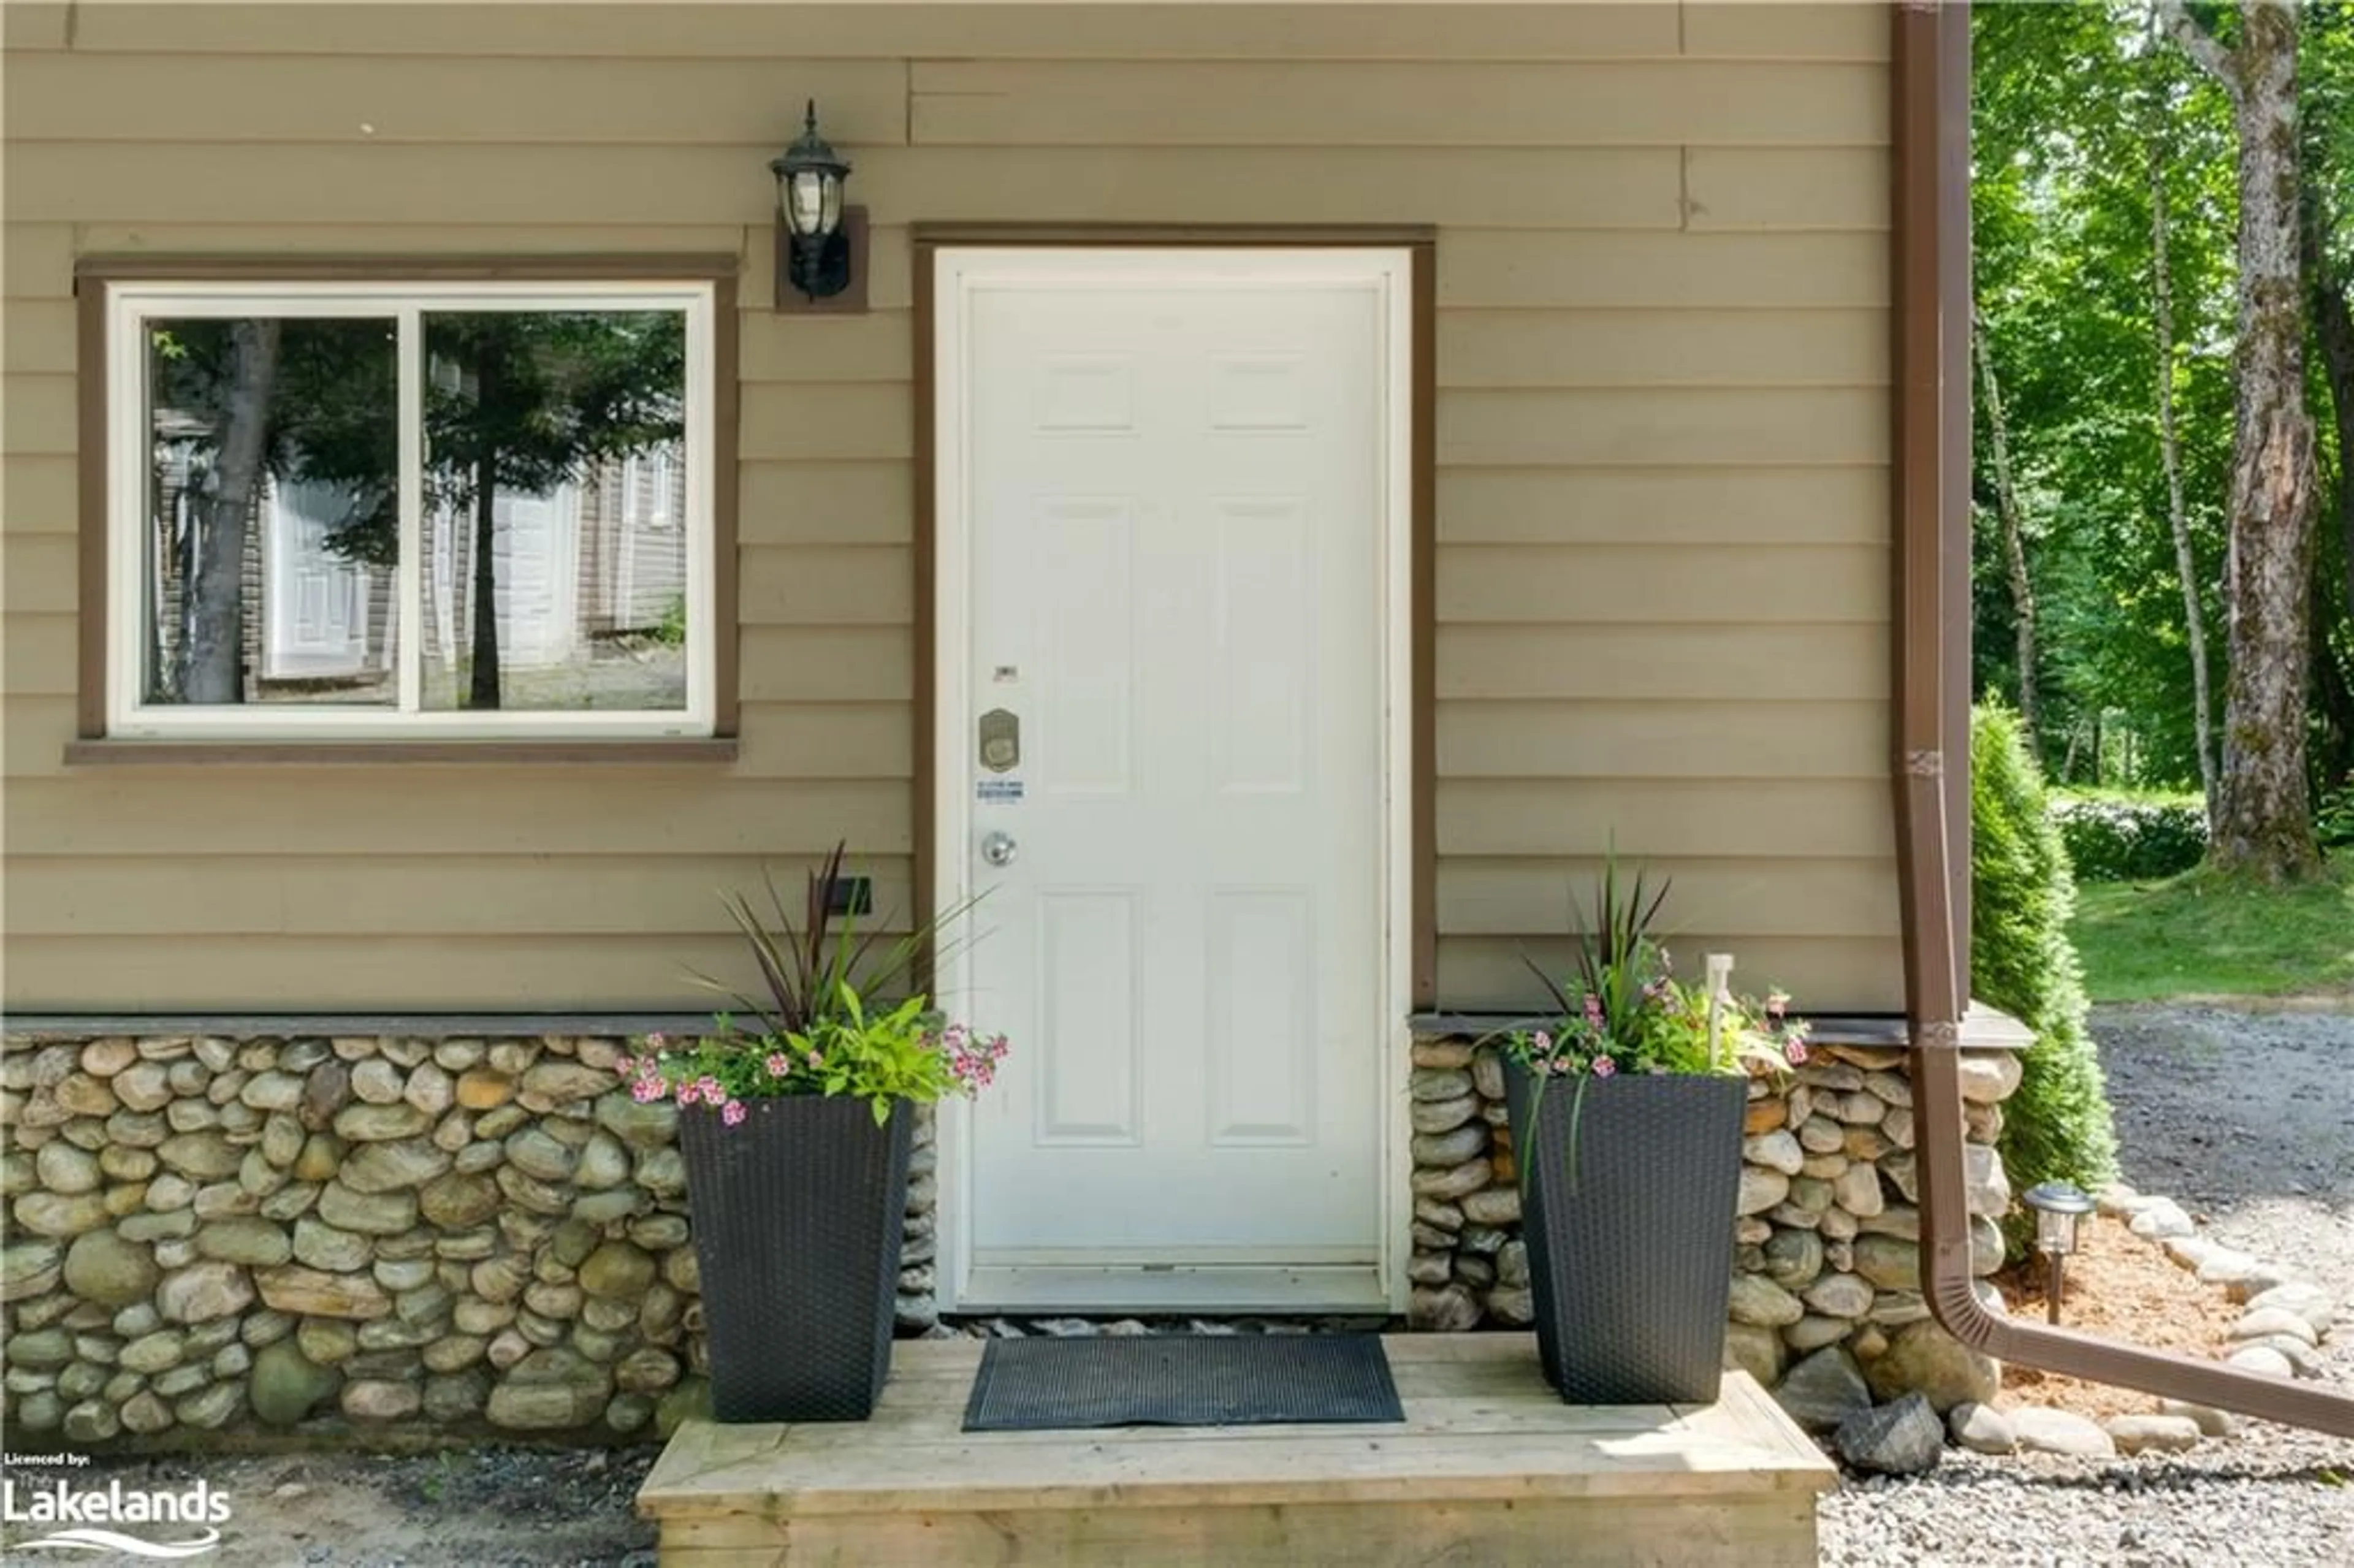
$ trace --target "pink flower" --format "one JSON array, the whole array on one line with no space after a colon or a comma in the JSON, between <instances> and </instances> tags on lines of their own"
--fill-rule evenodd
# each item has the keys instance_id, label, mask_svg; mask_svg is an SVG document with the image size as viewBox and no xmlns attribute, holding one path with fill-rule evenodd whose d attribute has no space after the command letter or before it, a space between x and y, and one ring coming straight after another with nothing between
<instances>
[{"instance_id":1,"label":"pink flower","mask_svg":"<svg viewBox=\"0 0 2354 1568\"><path fill-rule=\"evenodd\" d=\"M722 1117L724 1124L731 1127L738 1124L745 1119L748 1113L747 1108L740 1101L732 1098L726 1101L722 1110Z\"/></svg>"},{"instance_id":2,"label":"pink flower","mask_svg":"<svg viewBox=\"0 0 2354 1568\"><path fill-rule=\"evenodd\" d=\"M1617 1068L1612 1059L1606 1055L1596 1058L1591 1068L1596 1077L1607 1077L1615 1075Z\"/></svg>"},{"instance_id":3,"label":"pink flower","mask_svg":"<svg viewBox=\"0 0 2354 1568\"><path fill-rule=\"evenodd\" d=\"M650 1033L645 1037L645 1044L652 1051L660 1052L667 1046L667 1036L663 1033L658 1032Z\"/></svg>"},{"instance_id":4,"label":"pink flower","mask_svg":"<svg viewBox=\"0 0 2354 1568\"><path fill-rule=\"evenodd\" d=\"M1548 1031L1539 1030L1532 1035L1532 1044L1534 1051L1542 1055L1548 1055L1553 1051L1554 1044L1553 1035Z\"/></svg>"},{"instance_id":5,"label":"pink flower","mask_svg":"<svg viewBox=\"0 0 2354 1568\"><path fill-rule=\"evenodd\" d=\"M626 1055L622 1055L617 1059L615 1065L617 1073L624 1076L629 1076L636 1071L635 1058Z\"/></svg>"},{"instance_id":6,"label":"pink flower","mask_svg":"<svg viewBox=\"0 0 2354 1568\"><path fill-rule=\"evenodd\" d=\"M1603 1005L1599 996L1590 992L1584 998L1584 1015L1588 1024L1599 1029L1604 1020Z\"/></svg>"},{"instance_id":7,"label":"pink flower","mask_svg":"<svg viewBox=\"0 0 2354 1568\"><path fill-rule=\"evenodd\" d=\"M658 1080L650 1078L640 1078L631 1086L631 1093L633 1099L639 1103L648 1103L663 1097L665 1086Z\"/></svg>"},{"instance_id":8,"label":"pink flower","mask_svg":"<svg viewBox=\"0 0 2354 1568\"><path fill-rule=\"evenodd\" d=\"M788 1075L792 1068L790 1060L783 1053L774 1053L768 1057L765 1065L767 1072L772 1076L780 1078Z\"/></svg>"},{"instance_id":9,"label":"pink flower","mask_svg":"<svg viewBox=\"0 0 2354 1568\"><path fill-rule=\"evenodd\" d=\"M1787 1042L1784 1046L1784 1055L1789 1064L1795 1065L1804 1064L1808 1059L1808 1052L1804 1044L1800 1041L1793 1039Z\"/></svg>"},{"instance_id":10,"label":"pink flower","mask_svg":"<svg viewBox=\"0 0 2354 1568\"><path fill-rule=\"evenodd\" d=\"M691 1106L700 1098L700 1089L698 1084L689 1082L679 1085L676 1095L677 1103L683 1107Z\"/></svg>"},{"instance_id":11,"label":"pink flower","mask_svg":"<svg viewBox=\"0 0 2354 1568\"><path fill-rule=\"evenodd\" d=\"M715 1106L722 1104L728 1097L716 1078L707 1075L698 1081L697 1086L705 1103Z\"/></svg>"}]
</instances>

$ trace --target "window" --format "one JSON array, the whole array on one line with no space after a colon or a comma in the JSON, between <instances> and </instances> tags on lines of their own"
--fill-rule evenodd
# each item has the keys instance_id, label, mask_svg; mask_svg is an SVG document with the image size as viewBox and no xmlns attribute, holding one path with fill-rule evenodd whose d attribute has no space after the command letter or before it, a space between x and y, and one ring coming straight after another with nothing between
<instances>
[{"instance_id":1,"label":"window","mask_svg":"<svg viewBox=\"0 0 2354 1568\"><path fill-rule=\"evenodd\" d=\"M121 282L109 288L108 729L118 736L233 738L707 736L715 731L714 288L709 283Z\"/></svg>"}]
</instances>

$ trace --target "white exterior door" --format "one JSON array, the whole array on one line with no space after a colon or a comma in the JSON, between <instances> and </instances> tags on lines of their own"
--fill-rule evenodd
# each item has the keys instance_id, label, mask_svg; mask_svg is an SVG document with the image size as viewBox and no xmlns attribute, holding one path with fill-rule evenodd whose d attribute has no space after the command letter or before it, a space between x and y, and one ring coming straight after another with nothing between
<instances>
[{"instance_id":1,"label":"white exterior door","mask_svg":"<svg viewBox=\"0 0 2354 1568\"><path fill-rule=\"evenodd\" d=\"M959 800L941 822L950 883L981 895L949 1005L1014 1043L999 1081L965 1116L950 1293L960 1307L1105 1308L1384 1306L1389 1300L1384 1075L1404 1012L1389 1010L1390 671L1394 418L1407 389L1392 373L1404 259L1225 252L949 253L949 358L941 509L959 577L946 576L940 776Z\"/></svg>"},{"instance_id":2,"label":"white exterior door","mask_svg":"<svg viewBox=\"0 0 2354 1568\"><path fill-rule=\"evenodd\" d=\"M367 667L368 571L365 566L334 554L326 546L330 522L348 508L348 496L335 486L273 482L269 486L265 538L264 675L274 680L357 675Z\"/></svg>"}]
</instances>

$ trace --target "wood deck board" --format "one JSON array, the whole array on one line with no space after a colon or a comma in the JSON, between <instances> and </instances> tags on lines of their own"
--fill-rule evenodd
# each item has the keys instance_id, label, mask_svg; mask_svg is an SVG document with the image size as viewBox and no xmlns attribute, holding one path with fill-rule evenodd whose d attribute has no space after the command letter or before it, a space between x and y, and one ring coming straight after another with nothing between
<instances>
[{"instance_id":1,"label":"wood deck board","mask_svg":"<svg viewBox=\"0 0 2354 1568\"><path fill-rule=\"evenodd\" d=\"M892 1382L870 1422L790 1426L690 1424L674 1439L638 1495L640 1510L673 1528L737 1520L809 1522L854 1516L937 1517L1055 1511L1108 1516L1123 1510L1277 1509L1391 1504L1543 1507L1605 1497L1634 1501L1812 1494L1832 1484L1835 1471L1743 1373L1727 1372L1720 1402L1704 1407L1564 1405L1543 1383L1528 1335L1415 1336L1386 1340L1407 1421L1393 1424L968 1434L961 1430L962 1405L981 1351L978 1341L920 1341L897 1348Z\"/></svg>"}]
</instances>

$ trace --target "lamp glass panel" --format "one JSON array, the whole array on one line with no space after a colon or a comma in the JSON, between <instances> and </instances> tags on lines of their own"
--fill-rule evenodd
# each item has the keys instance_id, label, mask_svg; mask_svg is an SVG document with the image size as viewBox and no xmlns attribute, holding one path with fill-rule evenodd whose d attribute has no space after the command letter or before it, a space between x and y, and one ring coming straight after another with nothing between
<instances>
[{"instance_id":1,"label":"lamp glass panel","mask_svg":"<svg viewBox=\"0 0 2354 1568\"><path fill-rule=\"evenodd\" d=\"M2065 1254L2073 1252L2077 1217L2071 1213L2039 1209L2037 1215L2037 1246L2046 1253Z\"/></svg>"},{"instance_id":2,"label":"lamp glass panel","mask_svg":"<svg viewBox=\"0 0 2354 1568\"><path fill-rule=\"evenodd\" d=\"M804 170L794 173L790 178L788 216L790 226L796 234L806 236L821 233L824 212L824 177L816 170Z\"/></svg>"},{"instance_id":3,"label":"lamp glass panel","mask_svg":"<svg viewBox=\"0 0 2354 1568\"><path fill-rule=\"evenodd\" d=\"M822 201L822 232L829 236L840 230L842 218L843 182L840 176L829 174L823 177L823 190Z\"/></svg>"}]
</instances>

